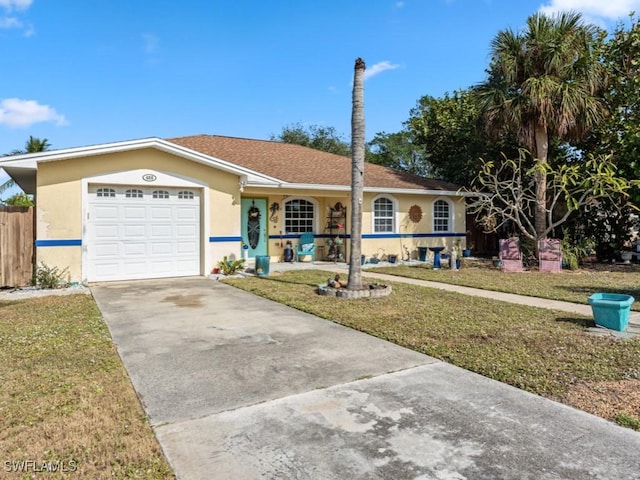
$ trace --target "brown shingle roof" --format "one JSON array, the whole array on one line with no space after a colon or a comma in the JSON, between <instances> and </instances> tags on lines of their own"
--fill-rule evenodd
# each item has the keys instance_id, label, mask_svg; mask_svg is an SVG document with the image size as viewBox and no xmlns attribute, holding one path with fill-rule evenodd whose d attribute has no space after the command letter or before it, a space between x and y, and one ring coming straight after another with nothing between
<instances>
[{"instance_id":1,"label":"brown shingle roof","mask_svg":"<svg viewBox=\"0 0 640 480\"><path fill-rule=\"evenodd\" d=\"M351 158L325 152L302 146L274 141L258 140L212 135L197 135L192 136L166 139L167 141L284 181L289 183L350 186L351 182ZM397 171L383 166L366 163L364 177L365 187L455 191L460 187L447 182L422 177Z\"/></svg>"}]
</instances>

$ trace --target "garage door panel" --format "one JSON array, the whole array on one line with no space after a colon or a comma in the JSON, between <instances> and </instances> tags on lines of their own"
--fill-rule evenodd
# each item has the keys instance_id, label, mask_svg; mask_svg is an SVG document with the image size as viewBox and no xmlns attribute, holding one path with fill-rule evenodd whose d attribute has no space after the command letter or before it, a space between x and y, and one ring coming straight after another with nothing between
<instances>
[{"instance_id":1,"label":"garage door panel","mask_svg":"<svg viewBox=\"0 0 640 480\"><path fill-rule=\"evenodd\" d=\"M95 236L96 240L102 241L107 240L117 240L119 236L118 227L115 223L110 225L96 225L95 232Z\"/></svg>"},{"instance_id":2,"label":"garage door panel","mask_svg":"<svg viewBox=\"0 0 640 480\"><path fill-rule=\"evenodd\" d=\"M117 256L119 252L119 247L117 242L112 243L99 243L95 244L94 248L95 250L95 254L97 258L112 258Z\"/></svg>"},{"instance_id":3,"label":"garage door panel","mask_svg":"<svg viewBox=\"0 0 640 480\"><path fill-rule=\"evenodd\" d=\"M165 243L157 242L153 242L150 247L152 255L171 255L174 250L172 242L163 242Z\"/></svg>"},{"instance_id":4,"label":"garage door panel","mask_svg":"<svg viewBox=\"0 0 640 480\"><path fill-rule=\"evenodd\" d=\"M133 225L123 224L122 229L121 238L125 240L131 239L134 240L144 239L146 234L146 229L144 224L138 225Z\"/></svg>"},{"instance_id":5,"label":"garage door panel","mask_svg":"<svg viewBox=\"0 0 640 480\"><path fill-rule=\"evenodd\" d=\"M168 198L153 198L153 192L160 189L143 186L91 186L89 188L87 239L88 280L92 281L152 278L200 274L201 231L200 224L200 193L195 189L190 189L195 198L186 198L177 192L184 192L185 188L161 188L169 193ZM116 197L96 197L97 188L109 188L115 190ZM143 192L142 198L126 196L126 191L134 188Z\"/></svg>"},{"instance_id":6,"label":"garage door panel","mask_svg":"<svg viewBox=\"0 0 640 480\"><path fill-rule=\"evenodd\" d=\"M123 269L128 278L143 278L147 273L147 266L145 261L138 260L133 262L127 262L123 264Z\"/></svg>"},{"instance_id":7,"label":"garage door panel","mask_svg":"<svg viewBox=\"0 0 640 480\"><path fill-rule=\"evenodd\" d=\"M190 255L197 253L199 245L195 242L177 242L177 253L183 255L187 254Z\"/></svg>"},{"instance_id":8,"label":"garage door panel","mask_svg":"<svg viewBox=\"0 0 640 480\"><path fill-rule=\"evenodd\" d=\"M104 221L107 220L116 220L118 217L118 207L116 206L96 205L94 209L94 213L93 220L99 218Z\"/></svg>"},{"instance_id":9,"label":"garage door panel","mask_svg":"<svg viewBox=\"0 0 640 480\"><path fill-rule=\"evenodd\" d=\"M122 244L122 252L124 256L134 256L138 257L146 255L146 242L137 242L135 243L127 242Z\"/></svg>"},{"instance_id":10,"label":"garage door panel","mask_svg":"<svg viewBox=\"0 0 640 480\"><path fill-rule=\"evenodd\" d=\"M168 206L164 207L156 206L152 206L150 210L151 216L151 220L164 220L172 218L172 208Z\"/></svg>"},{"instance_id":11,"label":"garage door panel","mask_svg":"<svg viewBox=\"0 0 640 480\"><path fill-rule=\"evenodd\" d=\"M122 216L122 221L140 221L145 219L147 212L147 208L142 205L140 206L121 206Z\"/></svg>"},{"instance_id":12,"label":"garage door panel","mask_svg":"<svg viewBox=\"0 0 640 480\"><path fill-rule=\"evenodd\" d=\"M196 237L197 233L197 230L196 225L177 225L176 228L176 236L179 237L185 237L192 238Z\"/></svg>"},{"instance_id":13,"label":"garage door panel","mask_svg":"<svg viewBox=\"0 0 640 480\"><path fill-rule=\"evenodd\" d=\"M172 275L174 274L174 263L170 260L163 261L154 261L151 265L151 273L157 275L161 274Z\"/></svg>"},{"instance_id":14,"label":"garage door panel","mask_svg":"<svg viewBox=\"0 0 640 480\"><path fill-rule=\"evenodd\" d=\"M191 206L187 207L176 207L176 215L178 220L197 220L198 211Z\"/></svg>"},{"instance_id":15,"label":"garage door panel","mask_svg":"<svg viewBox=\"0 0 640 480\"><path fill-rule=\"evenodd\" d=\"M172 237L172 224L155 224L151 225L150 234L153 239L160 238L168 238Z\"/></svg>"}]
</instances>

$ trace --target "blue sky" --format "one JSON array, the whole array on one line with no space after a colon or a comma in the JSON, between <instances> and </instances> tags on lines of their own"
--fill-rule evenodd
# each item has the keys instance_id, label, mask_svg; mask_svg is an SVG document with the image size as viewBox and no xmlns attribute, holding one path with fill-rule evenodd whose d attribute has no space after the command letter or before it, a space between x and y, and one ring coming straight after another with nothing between
<instances>
[{"instance_id":1,"label":"blue sky","mask_svg":"<svg viewBox=\"0 0 640 480\"><path fill-rule=\"evenodd\" d=\"M640 0L242 0L231 1L209 0L107 0L0 0L0 155L22 147L29 135L48 139L55 149L155 136L162 138L203 133L266 139L293 123L333 126L348 139L350 131L351 87L354 60L360 56L366 61L365 108L368 141L378 132L398 132L419 98L425 95L439 96L484 80L490 41L500 29L521 27L528 16L539 10L551 11L575 9L600 26L611 27L633 9L640 11Z\"/></svg>"}]
</instances>

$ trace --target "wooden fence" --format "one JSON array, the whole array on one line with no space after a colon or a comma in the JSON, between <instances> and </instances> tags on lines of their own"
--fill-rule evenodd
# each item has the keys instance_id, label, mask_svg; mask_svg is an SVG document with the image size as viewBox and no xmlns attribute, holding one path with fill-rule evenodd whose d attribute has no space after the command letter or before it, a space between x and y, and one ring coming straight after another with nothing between
<instances>
[{"instance_id":1,"label":"wooden fence","mask_svg":"<svg viewBox=\"0 0 640 480\"><path fill-rule=\"evenodd\" d=\"M34 207L0 206L0 287L10 287L25 286L31 283L33 269L34 255Z\"/></svg>"}]
</instances>

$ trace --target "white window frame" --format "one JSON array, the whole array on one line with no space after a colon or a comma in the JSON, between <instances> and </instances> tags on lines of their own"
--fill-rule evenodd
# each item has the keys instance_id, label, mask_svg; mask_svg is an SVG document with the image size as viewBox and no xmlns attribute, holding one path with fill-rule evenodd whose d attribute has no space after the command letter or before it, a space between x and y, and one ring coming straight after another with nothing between
<instances>
[{"instance_id":1,"label":"white window frame","mask_svg":"<svg viewBox=\"0 0 640 480\"><path fill-rule=\"evenodd\" d=\"M390 195L386 194L381 194L374 197L371 202L371 232L378 234L389 234L396 233L398 224L397 220L398 208L398 202L396 198ZM384 199L390 201L393 209L391 218L392 220L392 226L391 231L377 231L376 228L376 210L375 206L377 200ZM378 217L386 219L390 217Z\"/></svg>"},{"instance_id":2,"label":"white window frame","mask_svg":"<svg viewBox=\"0 0 640 480\"><path fill-rule=\"evenodd\" d=\"M181 200L193 200L194 198L194 192L190 190L180 190L179 192L178 190L177 198Z\"/></svg>"},{"instance_id":3,"label":"white window frame","mask_svg":"<svg viewBox=\"0 0 640 480\"><path fill-rule=\"evenodd\" d=\"M432 233L450 233L453 231L454 217L454 209L453 204L450 199L444 197L440 197L433 200L431 211L432 217ZM447 222L447 230L436 230L436 219L444 219L445 217L436 217L436 206L439 202L443 202L447 205L448 209L448 215L446 218Z\"/></svg>"},{"instance_id":4,"label":"white window frame","mask_svg":"<svg viewBox=\"0 0 640 480\"><path fill-rule=\"evenodd\" d=\"M152 194L152 198L155 199L168 199L170 198L170 194L168 190L160 189L156 189L158 190L153 190Z\"/></svg>"},{"instance_id":5,"label":"white window frame","mask_svg":"<svg viewBox=\"0 0 640 480\"><path fill-rule=\"evenodd\" d=\"M144 197L144 193L142 189L136 188L130 188L125 190L125 198L142 198Z\"/></svg>"},{"instance_id":6,"label":"white window frame","mask_svg":"<svg viewBox=\"0 0 640 480\"><path fill-rule=\"evenodd\" d=\"M306 232L289 232L287 229L287 211L286 207L287 203L294 201L306 201L312 204L314 210L313 214L312 225L312 231L314 234L318 231L319 211L319 206L318 202L314 199L310 197L297 197L288 197L283 199L282 206L282 226L284 234L295 235L300 235Z\"/></svg>"},{"instance_id":7,"label":"white window frame","mask_svg":"<svg viewBox=\"0 0 640 480\"><path fill-rule=\"evenodd\" d=\"M106 198L115 198L116 196L116 190L112 188L106 187L101 187L96 189L96 197L101 198L99 197Z\"/></svg>"}]
</instances>

